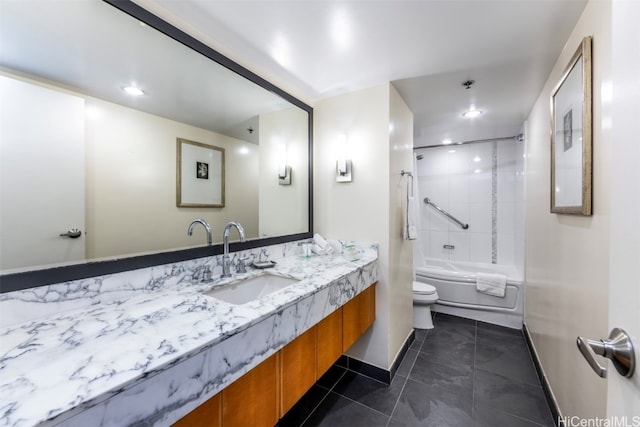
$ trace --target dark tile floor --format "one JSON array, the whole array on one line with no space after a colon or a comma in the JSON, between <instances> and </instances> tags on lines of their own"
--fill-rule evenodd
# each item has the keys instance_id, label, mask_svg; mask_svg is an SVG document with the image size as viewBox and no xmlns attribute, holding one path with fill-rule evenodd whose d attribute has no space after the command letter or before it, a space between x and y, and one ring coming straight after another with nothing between
<instances>
[{"instance_id":1,"label":"dark tile floor","mask_svg":"<svg viewBox=\"0 0 640 427\"><path fill-rule=\"evenodd\" d=\"M435 314L434 319L435 328L431 330L416 330L416 338L404 358L392 382L388 385L337 366L332 367L277 425L281 427L297 426L364 427L433 426L522 427L555 426L521 331L506 328L444 314Z\"/></svg>"}]
</instances>

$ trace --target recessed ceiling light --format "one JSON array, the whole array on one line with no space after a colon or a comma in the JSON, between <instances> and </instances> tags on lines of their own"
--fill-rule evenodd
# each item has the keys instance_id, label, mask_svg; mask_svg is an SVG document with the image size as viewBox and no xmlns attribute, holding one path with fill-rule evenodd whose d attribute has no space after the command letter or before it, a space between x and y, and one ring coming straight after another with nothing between
<instances>
[{"instance_id":1,"label":"recessed ceiling light","mask_svg":"<svg viewBox=\"0 0 640 427\"><path fill-rule=\"evenodd\" d=\"M442 143L443 145L447 145L452 144L452 139L448 138L444 139L443 138Z\"/></svg>"},{"instance_id":2,"label":"recessed ceiling light","mask_svg":"<svg viewBox=\"0 0 640 427\"><path fill-rule=\"evenodd\" d=\"M468 118L473 118L478 117L483 114L481 110L471 109L462 114L463 117Z\"/></svg>"},{"instance_id":3,"label":"recessed ceiling light","mask_svg":"<svg viewBox=\"0 0 640 427\"><path fill-rule=\"evenodd\" d=\"M140 96L144 95L144 91L141 89L137 87L133 86L127 86L122 88L128 95L135 96Z\"/></svg>"},{"instance_id":4,"label":"recessed ceiling light","mask_svg":"<svg viewBox=\"0 0 640 427\"><path fill-rule=\"evenodd\" d=\"M338 7L333 10L330 25L330 34L336 47L343 50L348 49L352 43L352 22L346 9L342 7Z\"/></svg>"},{"instance_id":5,"label":"recessed ceiling light","mask_svg":"<svg viewBox=\"0 0 640 427\"><path fill-rule=\"evenodd\" d=\"M480 162L481 160L482 159L478 156L475 156L473 160L473 162Z\"/></svg>"},{"instance_id":6,"label":"recessed ceiling light","mask_svg":"<svg viewBox=\"0 0 640 427\"><path fill-rule=\"evenodd\" d=\"M288 69L291 65L291 51L289 39L283 34L277 34L271 44L271 48L270 50L272 58L282 66Z\"/></svg>"}]
</instances>

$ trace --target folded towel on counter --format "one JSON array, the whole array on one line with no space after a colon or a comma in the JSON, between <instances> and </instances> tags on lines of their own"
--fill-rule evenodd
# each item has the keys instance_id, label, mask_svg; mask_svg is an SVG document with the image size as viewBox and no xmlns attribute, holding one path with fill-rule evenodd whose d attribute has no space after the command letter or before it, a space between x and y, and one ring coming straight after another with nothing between
<instances>
[{"instance_id":1,"label":"folded towel on counter","mask_svg":"<svg viewBox=\"0 0 640 427\"><path fill-rule=\"evenodd\" d=\"M315 254L320 255L327 255L333 253L333 248L322 236L317 233L315 233L313 237L313 241L312 250Z\"/></svg>"},{"instance_id":2,"label":"folded towel on counter","mask_svg":"<svg viewBox=\"0 0 640 427\"><path fill-rule=\"evenodd\" d=\"M494 296L500 297L504 297L506 289L507 276L502 274L481 273L477 273L476 284L477 291L483 293Z\"/></svg>"}]
</instances>

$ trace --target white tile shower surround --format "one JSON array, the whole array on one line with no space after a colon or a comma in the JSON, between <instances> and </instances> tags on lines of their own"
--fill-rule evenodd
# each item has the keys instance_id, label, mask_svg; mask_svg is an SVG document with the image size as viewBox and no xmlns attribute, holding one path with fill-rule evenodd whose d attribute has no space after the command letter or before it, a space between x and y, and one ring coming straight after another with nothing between
<instances>
[{"instance_id":1,"label":"white tile shower surround","mask_svg":"<svg viewBox=\"0 0 640 427\"><path fill-rule=\"evenodd\" d=\"M217 256L0 295L0 310L5 323L0 331L0 426L54 425L62 422L69 426L102 425L106 426L170 424L186 414L377 280L377 245L358 246L358 260L350 261L341 255L320 256L304 259L297 255L298 247L295 243L245 252L255 256L261 250L279 263L271 272L301 280L298 284L247 304L236 306L203 295L198 292L230 281L218 279L205 285L192 278L207 264L215 266L214 273L219 274L221 257ZM261 271L250 271L246 276L257 275Z\"/></svg>"},{"instance_id":2,"label":"white tile shower surround","mask_svg":"<svg viewBox=\"0 0 640 427\"><path fill-rule=\"evenodd\" d=\"M519 223L517 214L522 210L523 181L518 174L523 167L524 144L510 141L501 141L496 144L496 156L497 168L496 175L492 176L494 153L492 142L418 150L425 157L417 163L417 180L420 197L420 236L419 243L425 256L453 260L491 263L495 245L498 264L514 265L519 257L516 250L523 242L516 228ZM421 202L426 196L471 227L465 231L431 207ZM491 184L496 181L495 212L493 211L494 189ZM454 250L444 249L444 244L456 246Z\"/></svg>"}]
</instances>

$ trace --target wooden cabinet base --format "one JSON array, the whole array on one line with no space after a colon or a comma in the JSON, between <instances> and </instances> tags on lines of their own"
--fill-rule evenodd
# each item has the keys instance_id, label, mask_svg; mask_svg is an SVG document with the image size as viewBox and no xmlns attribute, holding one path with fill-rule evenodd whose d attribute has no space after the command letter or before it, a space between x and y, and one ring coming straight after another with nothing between
<instances>
[{"instance_id":1,"label":"wooden cabinet base","mask_svg":"<svg viewBox=\"0 0 640 427\"><path fill-rule=\"evenodd\" d=\"M222 418L224 427L273 427L279 419L279 394L278 385L279 353L276 353L230 385L222 391Z\"/></svg>"},{"instance_id":2,"label":"wooden cabinet base","mask_svg":"<svg viewBox=\"0 0 640 427\"><path fill-rule=\"evenodd\" d=\"M343 353L342 346L342 341L343 317L342 308L339 308L317 324L317 380L334 364Z\"/></svg>"},{"instance_id":3,"label":"wooden cabinet base","mask_svg":"<svg viewBox=\"0 0 640 427\"><path fill-rule=\"evenodd\" d=\"M177 422L174 426L183 427L273 427L278 421L313 385L358 338L371 326L375 319L375 283L304 333L203 404Z\"/></svg>"},{"instance_id":4,"label":"wooden cabinet base","mask_svg":"<svg viewBox=\"0 0 640 427\"><path fill-rule=\"evenodd\" d=\"M375 285L373 285L363 291L358 295L343 306L343 353L354 344L354 343L373 323L375 319Z\"/></svg>"},{"instance_id":5,"label":"wooden cabinet base","mask_svg":"<svg viewBox=\"0 0 640 427\"><path fill-rule=\"evenodd\" d=\"M314 326L287 345L281 351L281 410L280 415L282 416L312 387L316 380L316 327Z\"/></svg>"},{"instance_id":6,"label":"wooden cabinet base","mask_svg":"<svg viewBox=\"0 0 640 427\"><path fill-rule=\"evenodd\" d=\"M173 427L218 427L222 426L222 394L218 393L174 424Z\"/></svg>"}]
</instances>

